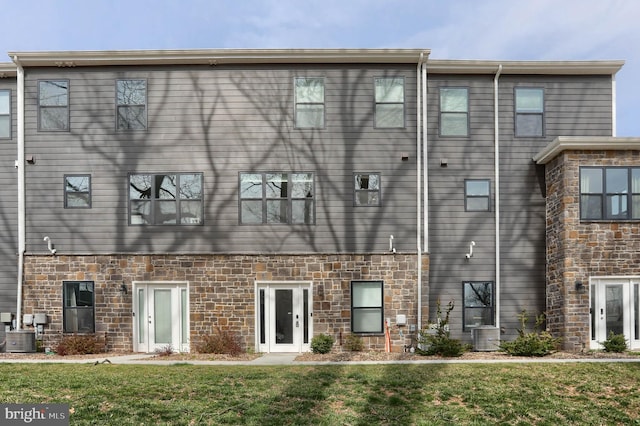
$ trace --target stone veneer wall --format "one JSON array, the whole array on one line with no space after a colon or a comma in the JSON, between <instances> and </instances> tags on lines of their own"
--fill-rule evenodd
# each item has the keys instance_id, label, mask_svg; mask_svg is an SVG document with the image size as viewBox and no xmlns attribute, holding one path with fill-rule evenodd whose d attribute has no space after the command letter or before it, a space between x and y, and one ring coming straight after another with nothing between
<instances>
[{"instance_id":1,"label":"stone veneer wall","mask_svg":"<svg viewBox=\"0 0 640 426\"><path fill-rule=\"evenodd\" d=\"M327 333L335 337L339 348L340 338L350 333L350 280L384 280L384 315L394 322L397 314L406 314L408 324L416 324L417 296L416 286L417 276L416 254L321 254L293 255L170 255L26 256L23 293L23 313L46 313L50 318L43 337L43 345L54 347L62 336L62 282L69 280L86 280L95 282L95 308L96 334L107 337L108 351L132 351L132 281L185 281L189 282L191 349L195 348L203 336L220 326L240 335L246 348L253 348L255 339L254 281L313 281L314 334ZM391 326L393 351L401 351L405 345L412 343L409 327ZM428 255L423 256L423 321L428 320ZM366 347L376 350L385 349L383 335L363 336ZM122 294L119 289L123 281L129 290L128 294Z\"/></svg>"},{"instance_id":2,"label":"stone veneer wall","mask_svg":"<svg viewBox=\"0 0 640 426\"><path fill-rule=\"evenodd\" d=\"M589 287L589 277L594 276L640 275L640 223L619 221L599 222L580 222L580 196L579 169L583 166L640 166L640 151L566 151L546 165L547 198L546 202L547 312L547 325L552 333L563 338L564 348L570 350L588 349L590 340ZM581 290L576 289L576 281L584 283Z\"/></svg>"}]
</instances>

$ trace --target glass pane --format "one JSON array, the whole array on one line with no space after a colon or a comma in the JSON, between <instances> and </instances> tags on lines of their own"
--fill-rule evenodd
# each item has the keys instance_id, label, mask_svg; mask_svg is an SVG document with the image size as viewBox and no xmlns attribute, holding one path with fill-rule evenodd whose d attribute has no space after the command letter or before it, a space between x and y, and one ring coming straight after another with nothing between
<instances>
[{"instance_id":1,"label":"glass pane","mask_svg":"<svg viewBox=\"0 0 640 426\"><path fill-rule=\"evenodd\" d=\"M169 199L173 200L176 199L176 175L154 175L155 183L156 193L154 198L161 199Z\"/></svg>"},{"instance_id":2,"label":"glass pane","mask_svg":"<svg viewBox=\"0 0 640 426\"><path fill-rule=\"evenodd\" d=\"M188 320L187 316L188 308L187 310L188 305L187 290L185 289L181 289L181 343L185 344L188 343L188 339L189 335L187 326L188 324Z\"/></svg>"},{"instance_id":3,"label":"glass pane","mask_svg":"<svg viewBox=\"0 0 640 426\"><path fill-rule=\"evenodd\" d=\"M153 320L154 326L154 344L172 344L171 307L171 289L154 289L154 316Z\"/></svg>"},{"instance_id":4,"label":"glass pane","mask_svg":"<svg viewBox=\"0 0 640 426\"><path fill-rule=\"evenodd\" d=\"M144 289L138 289L138 343L145 343L146 331L147 318L146 307L146 302L145 293Z\"/></svg>"},{"instance_id":5,"label":"glass pane","mask_svg":"<svg viewBox=\"0 0 640 426\"><path fill-rule=\"evenodd\" d=\"M130 199L151 199L152 175L130 175Z\"/></svg>"},{"instance_id":6,"label":"glass pane","mask_svg":"<svg viewBox=\"0 0 640 426\"><path fill-rule=\"evenodd\" d=\"M465 307L491 307L493 298L492 293L492 282L482 282L470 283L468 282L464 284L464 293Z\"/></svg>"},{"instance_id":7,"label":"glass pane","mask_svg":"<svg viewBox=\"0 0 640 426\"><path fill-rule=\"evenodd\" d=\"M181 223L186 224L198 224L202 223L202 201L183 201L180 203L181 217Z\"/></svg>"},{"instance_id":8,"label":"glass pane","mask_svg":"<svg viewBox=\"0 0 640 426\"><path fill-rule=\"evenodd\" d=\"M483 325L493 325L492 312L492 308L465 308L465 328L470 328L477 327Z\"/></svg>"},{"instance_id":9,"label":"glass pane","mask_svg":"<svg viewBox=\"0 0 640 426\"><path fill-rule=\"evenodd\" d=\"M244 199L251 198L255 198L262 199L262 174L245 174L240 174L240 198Z\"/></svg>"},{"instance_id":10,"label":"glass pane","mask_svg":"<svg viewBox=\"0 0 640 426\"><path fill-rule=\"evenodd\" d=\"M440 106L441 112L468 112L468 104L467 100L468 96L468 92L466 88L440 88Z\"/></svg>"},{"instance_id":11,"label":"glass pane","mask_svg":"<svg viewBox=\"0 0 640 426\"><path fill-rule=\"evenodd\" d=\"M608 219L624 219L628 218L627 199L628 199L627 195L615 195L611 196L606 196L606 214Z\"/></svg>"},{"instance_id":12,"label":"glass pane","mask_svg":"<svg viewBox=\"0 0 640 426\"><path fill-rule=\"evenodd\" d=\"M521 112L543 112L544 97L544 93L542 89L537 89L533 88L527 89L519 88L521 89L516 89L516 111L520 113Z\"/></svg>"},{"instance_id":13,"label":"glass pane","mask_svg":"<svg viewBox=\"0 0 640 426\"><path fill-rule=\"evenodd\" d=\"M292 200L292 218L291 223L296 224L314 224L314 203L312 199L305 199L301 200Z\"/></svg>"},{"instance_id":14,"label":"glass pane","mask_svg":"<svg viewBox=\"0 0 640 426\"><path fill-rule=\"evenodd\" d=\"M82 333L94 333L93 308L76 308L74 309L65 309L65 332Z\"/></svg>"},{"instance_id":15,"label":"glass pane","mask_svg":"<svg viewBox=\"0 0 640 426\"><path fill-rule=\"evenodd\" d=\"M131 224L151 224L151 205L150 201L131 201Z\"/></svg>"},{"instance_id":16,"label":"glass pane","mask_svg":"<svg viewBox=\"0 0 640 426\"><path fill-rule=\"evenodd\" d=\"M399 77L393 78L375 78L375 100L377 103L388 102L404 103L404 79Z\"/></svg>"},{"instance_id":17,"label":"glass pane","mask_svg":"<svg viewBox=\"0 0 640 426\"><path fill-rule=\"evenodd\" d=\"M66 193L66 207L89 207L90 203L90 198L88 193Z\"/></svg>"},{"instance_id":18,"label":"glass pane","mask_svg":"<svg viewBox=\"0 0 640 426\"><path fill-rule=\"evenodd\" d=\"M39 106L68 106L68 81L39 81Z\"/></svg>"},{"instance_id":19,"label":"glass pane","mask_svg":"<svg viewBox=\"0 0 640 426\"><path fill-rule=\"evenodd\" d=\"M624 168L623 169L617 168L607 168L605 172L606 182L606 193L628 193L628 169Z\"/></svg>"},{"instance_id":20,"label":"glass pane","mask_svg":"<svg viewBox=\"0 0 640 426\"><path fill-rule=\"evenodd\" d=\"M313 174L308 173L306 174L291 174L291 198L309 198L313 197Z\"/></svg>"},{"instance_id":21,"label":"glass pane","mask_svg":"<svg viewBox=\"0 0 640 426\"><path fill-rule=\"evenodd\" d=\"M370 332L377 333L382 332L382 310L379 308L360 308L353 310L352 326L353 332L364 333Z\"/></svg>"},{"instance_id":22,"label":"glass pane","mask_svg":"<svg viewBox=\"0 0 640 426\"><path fill-rule=\"evenodd\" d=\"M581 185L580 187L581 193L600 194L603 192L603 173L602 169L581 168L580 173Z\"/></svg>"},{"instance_id":23,"label":"glass pane","mask_svg":"<svg viewBox=\"0 0 640 426\"><path fill-rule=\"evenodd\" d=\"M295 78L296 90L296 103L324 103L324 82L322 78Z\"/></svg>"},{"instance_id":24,"label":"glass pane","mask_svg":"<svg viewBox=\"0 0 640 426\"><path fill-rule=\"evenodd\" d=\"M640 193L640 169L636 168L632 168L634 169L631 169L632 177L632 192L635 193Z\"/></svg>"},{"instance_id":25,"label":"glass pane","mask_svg":"<svg viewBox=\"0 0 640 426\"><path fill-rule=\"evenodd\" d=\"M468 126L467 119L468 117L466 113L441 113L441 127L440 131L442 136L468 136Z\"/></svg>"},{"instance_id":26,"label":"glass pane","mask_svg":"<svg viewBox=\"0 0 640 426\"><path fill-rule=\"evenodd\" d=\"M606 295L606 336L608 337L611 332L618 334L623 334L623 294L621 285L607 285L605 289Z\"/></svg>"},{"instance_id":27,"label":"glass pane","mask_svg":"<svg viewBox=\"0 0 640 426\"><path fill-rule=\"evenodd\" d=\"M596 286L591 283L590 290L590 297L591 301L590 305L591 329L591 340L596 340Z\"/></svg>"},{"instance_id":28,"label":"glass pane","mask_svg":"<svg viewBox=\"0 0 640 426\"><path fill-rule=\"evenodd\" d=\"M265 345L266 341L266 334L265 311L265 290L260 288L259 293L259 307L260 329L260 343Z\"/></svg>"},{"instance_id":29,"label":"glass pane","mask_svg":"<svg viewBox=\"0 0 640 426\"><path fill-rule=\"evenodd\" d=\"M487 180L465 180L465 192L467 196L489 196L490 192L490 182Z\"/></svg>"},{"instance_id":30,"label":"glass pane","mask_svg":"<svg viewBox=\"0 0 640 426\"><path fill-rule=\"evenodd\" d=\"M635 219L640 219L640 196L636 195L635 195L633 196L632 197L632 218Z\"/></svg>"},{"instance_id":31,"label":"glass pane","mask_svg":"<svg viewBox=\"0 0 640 426\"><path fill-rule=\"evenodd\" d=\"M293 291L284 289L275 289L275 320L276 344L293 344Z\"/></svg>"},{"instance_id":32,"label":"glass pane","mask_svg":"<svg viewBox=\"0 0 640 426\"><path fill-rule=\"evenodd\" d=\"M489 197L468 197L466 200L466 211L489 211Z\"/></svg>"},{"instance_id":33,"label":"glass pane","mask_svg":"<svg viewBox=\"0 0 640 426\"><path fill-rule=\"evenodd\" d=\"M118 119L117 128L120 130L137 130L146 129L147 124L146 121L145 106L118 106L117 110L118 114Z\"/></svg>"},{"instance_id":34,"label":"glass pane","mask_svg":"<svg viewBox=\"0 0 640 426\"><path fill-rule=\"evenodd\" d=\"M309 289L303 289L303 316L302 320L303 324L303 343L309 343L309 320L308 322L309 314Z\"/></svg>"},{"instance_id":35,"label":"glass pane","mask_svg":"<svg viewBox=\"0 0 640 426\"><path fill-rule=\"evenodd\" d=\"M376 104L375 118L376 122L376 127L393 128L400 128L404 127L404 104Z\"/></svg>"},{"instance_id":36,"label":"glass pane","mask_svg":"<svg viewBox=\"0 0 640 426\"><path fill-rule=\"evenodd\" d=\"M266 198L288 198L288 178L287 174L277 173L279 174L266 174Z\"/></svg>"},{"instance_id":37,"label":"glass pane","mask_svg":"<svg viewBox=\"0 0 640 426\"><path fill-rule=\"evenodd\" d=\"M146 80L120 80L116 82L117 92L117 101L118 105L146 105Z\"/></svg>"},{"instance_id":38,"label":"glass pane","mask_svg":"<svg viewBox=\"0 0 640 426\"><path fill-rule=\"evenodd\" d=\"M11 129L10 116L6 115L4 116L0 116L0 137L3 138L7 138L11 136Z\"/></svg>"},{"instance_id":39,"label":"glass pane","mask_svg":"<svg viewBox=\"0 0 640 426\"><path fill-rule=\"evenodd\" d=\"M48 107L46 108L40 108L40 128L43 130L68 130L68 111L66 107Z\"/></svg>"},{"instance_id":40,"label":"glass pane","mask_svg":"<svg viewBox=\"0 0 640 426\"><path fill-rule=\"evenodd\" d=\"M11 110L10 101L10 91L6 90L0 90L0 115L9 115Z\"/></svg>"},{"instance_id":41,"label":"glass pane","mask_svg":"<svg viewBox=\"0 0 640 426\"><path fill-rule=\"evenodd\" d=\"M263 204L261 200L255 201L244 201L244 199L241 203L241 223L246 224L257 224L262 223L262 208Z\"/></svg>"},{"instance_id":42,"label":"glass pane","mask_svg":"<svg viewBox=\"0 0 640 426\"><path fill-rule=\"evenodd\" d=\"M65 176L65 192L88 192L89 188L90 176Z\"/></svg>"},{"instance_id":43,"label":"glass pane","mask_svg":"<svg viewBox=\"0 0 640 426\"><path fill-rule=\"evenodd\" d=\"M516 136L527 136L534 137L543 135L543 116L540 114L518 114L516 120Z\"/></svg>"},{"instance_id":44,"label":"glass pane","mask_svg":"<svg viewBox=\"0 0 640 426\"><path fill-rule=\"evenodd\" d=\"M180 184L180 199L202 199L202 175L198 174L179 174Z\"/></svg>"},{"instance_id":45,"label":"glass pane","mask_svg":"<svg viewBox=\"0 0 640 426\"><path fill-rule=\"evenodd\" d=\"M296 110L296 127L301 128L324 128L324 105L297 105Z\"/></svg>"},{"instance_id":46,"label":"glass pane","mask_svg":"<svg viewBox=\"0 0 640 426\"><path fill-rule=\"evenodd\" d=\"M360 307L382 307L382 282L354 282L352 285L352 306L357 308Z\"/></svg>"},{"instance_id":47,"label":"glass pane","mask_svg":"<svg viewBox=\"0 0 640 426\"><path fill-rule=\"evenodd\" d=\"M379 205L380 201L379 197L379 193L375 191L357 191L356 194L355 202L357 206L368 205Z\"/></svg>"},{"instance_id":48,"label":"glass pane","mask_svg":"<svg viewBox=\"0 0 640 426\"><path fill-rule=\"evenodd\" d=\"M177 203L174 201L158 201L156 204L155 213L155 217L154 224L173 224L177 223Z\"/></svg>"},{"instance_id":49,"label":"glass pane","mask_svg":"<svg viewBox=\"0 0 640 426\"><path fill-rule=\"evenodd\" d=\"M634 284L633 287L634 288L633 293L633 301L634 323L634 334L633 336L634 340L640 340L640 302L640 284Z\"/></svg>"},{"instance_id":50,"label":"glass pane","mask_svg":"<svg viewBox=\"0 0 640 426\"><path fill-rule=\"evenodd\" d=\"M581 195L581 219L603 219L602 206L602 195Z\"/></svg>"},{"instance_id":51,"label":"glass pane","mask_svg":"<svg viewBox=\"0 0 640 426\"><path fill-rule=\"evenodd\" d=\"M266 204L267 214L267 223L287 223L287 200L267 200Z\"/></svg>"},{"instance_id":52,"label":"glass pane","mask_svg":"<svg viewBox=\"0 0 640 426\"><path fill-rule=\"evenodd\" d=\"M380 179L378 174L355 174L355 189L358 190L364 189L377 190L380 188Z\"/></svg>"}]
</instances>

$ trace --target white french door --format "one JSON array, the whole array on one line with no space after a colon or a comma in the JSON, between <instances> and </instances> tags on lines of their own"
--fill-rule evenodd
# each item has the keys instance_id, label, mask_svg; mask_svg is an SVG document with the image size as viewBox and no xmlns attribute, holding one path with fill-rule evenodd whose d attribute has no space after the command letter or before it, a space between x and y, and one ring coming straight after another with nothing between
<instances>
[{"instance_id":1,"label":"white french door","mask_svg":"<svg viewBox=\"0 0 640 426\"><path fill-rule=\"evenodd\" d=\"M602 342L607 339L610 333L624 334L630 349L640 349L640 279L630 278L592 278L590 286L591 311L591 349L602 349Z\"/></svg>"},{"instance_id":2,"label":"white french door","mask_svg":"<svg viewBox=\"0 0 640 426\"><path fill-rule=\"evenodd\" d=\"M141 352L149 352L162 351L170 347L172 351L189 352L189 318L188 287L187 283L181 282L161 283L157 282L149 283L137 283L133 282L134 322L134 351Z\"/></svg>"},{"instance_id":3,"label":"white french door","mask_svg":"<svg viewBox=\"0 0 640 426\"><path fill-rule=\"evenodd\" d=\"M304 352L309 350L312 333L312 283L256 283L256 339L258 352Z\"/></svg>"}]
</instances>

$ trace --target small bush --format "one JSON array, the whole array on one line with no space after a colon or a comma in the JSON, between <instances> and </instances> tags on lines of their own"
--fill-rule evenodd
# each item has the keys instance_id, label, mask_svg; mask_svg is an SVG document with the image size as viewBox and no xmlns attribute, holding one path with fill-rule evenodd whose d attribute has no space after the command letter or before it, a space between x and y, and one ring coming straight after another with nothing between
<instances>
[{"instance_id":1,"label":"small bush","mask_svg":"<svg viewBox=\"0 0 640 426\"><path fill-rule=\"evenodd\" d=\"M59 356L74 355L96 354L105 352L105 342L94 335L65 335L54 350Z\"/></svg>"},{"instance_id":2,"label":"small bush","mask_svg":"<svg viewBox=\"0 0 640 426\"><path fill-rule=\"evenodd\" d=\"M602 343L606 352L613 352L620 353L625 352L628 348L627 342L623 334L615 334L612 330L608 337L609 338Z\"/></svg>"},{"instance_id":3,"label":"small bush","mask_svg":"<svg viewBox=\"0 0 640 426\"><path fill-rule=\"evenodd\" d=\"M346 337L345 344L344 343L345 349L346 349L350 351L357 352L363 351L364 347L364 343L362 338L356 335L352 334L351 334Z\"/></svg>"},{"instance_id":4,"label":"small bush","mask_svg":"<svg viewBox=\"0 0 640 426\"><path fill-rule=\"evenodd\" d=\"M200 353L217 354L223 354L237 356L243 352L239 337L234 333L228 330L223 329L218 326L213 334L205 336L200 344L196 347L196 351Z\"/></svg>"},{"instance_id":5,"label":"small bush","mask_svg":"<svg viewBox=\"0 0 640 426\"><path fill-rule=\"evenodd\" d=\"M334 338L328 335L324 334L320 334L312 338L311 343L311 349L313 353L321 354L325 354L330 352L334 343Z\"/></svg>"},{"instance_id":6,"label":"small bush","mask_svg":"<svg viewBox=\"0 0 640 426\"><path fill-rule=\"evenodd\" d=\"M526 332L526 325L528 317L525 309L518 317L523 328L518 329L519 336L513 341L502 341L499 346L500 350L505 352L513 356L517 356L540 357L548 355L556 351L562 339L553 337L548 331L538 331L540 327L545 321L545 317L544 313L536 317L535 327L533 332Z\"/></svg>"},{"instance_id":7,"label":"small bush","mask_svg":"<svg viewBox=\"0 0 640 426\"><path fill-rule=\"evenodd\" d=\"M170 345L167 345L155 350L156 354L161 357L167 357L173 354L174 352L173 347Z\"/></svg>"},{"instance_id":8,"label":"small bush","mask_svg":"<svg viewBox=\"0 0 640 426\"><path fill-rule=\"evenodd\" d=\"M459 340L450 338L449 321L450 314L454 307L453 300L448 303L446 312L443 319L440 301L437 301L437 317L436 322L431 325L428 330L423 330L419 335L418 340L418 346L417 353L424 355L438 355L446 357L459 357L471 349L471 345L462 344Z\"/></svg>"}]
</instances>

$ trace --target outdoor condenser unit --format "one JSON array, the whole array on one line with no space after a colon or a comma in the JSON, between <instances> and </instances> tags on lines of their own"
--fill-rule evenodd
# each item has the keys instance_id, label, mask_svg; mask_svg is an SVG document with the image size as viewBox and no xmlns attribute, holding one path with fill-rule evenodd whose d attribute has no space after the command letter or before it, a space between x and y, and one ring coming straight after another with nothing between
<instances>
[{"instance_id":1,"label":"outdoor condenser unit","mask_svg":"<svg viewBox=\"0 0 640 426\"><path fill-rule=\"evenodd\" d=\"M19 330L15 330L6 332L6 352L19 353L36 352L36 343L35 332L31 331Z\"/></svg>"},{"instance_id":2,"label":"outdoor condenser unit","mask_svg":"<svg viewBox=\"0 0 640 426\"><path fill-rule=\"evenodd\" d=\"M475 351L496 351L499 349L500 339L500 329L494 326L479 326L472 329L473 349Z\"/></svg>"}]
</instances>

